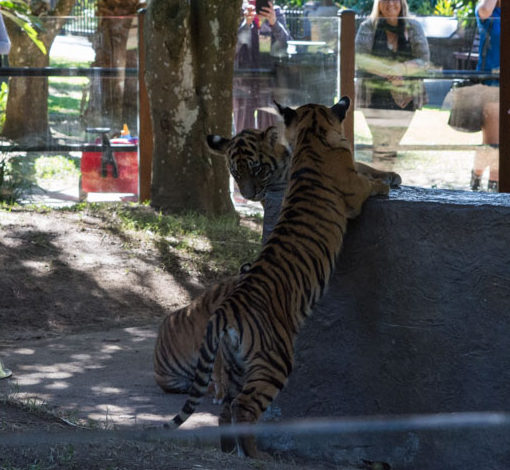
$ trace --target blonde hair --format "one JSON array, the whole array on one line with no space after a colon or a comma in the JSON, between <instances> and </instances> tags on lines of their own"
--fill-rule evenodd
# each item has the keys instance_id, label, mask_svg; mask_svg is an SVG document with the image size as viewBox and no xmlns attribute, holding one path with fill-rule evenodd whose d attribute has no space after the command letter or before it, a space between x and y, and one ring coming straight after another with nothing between
<instances>
[{"instance_id":1,"label":"blonde hair","mask_svg":"<svg viewBox=\"0 0 510 470\"><path fill-rule=\"evenodd\" d=\"M379 5L382 0L374 0L373 7L371 12L369 16L373 24L374 23L375 24L381 16ZM409 8L407 2L407 0L400 0L400 4L401 8L399 17L407 18L409 15Z\"/></svg>"}]
</instances>

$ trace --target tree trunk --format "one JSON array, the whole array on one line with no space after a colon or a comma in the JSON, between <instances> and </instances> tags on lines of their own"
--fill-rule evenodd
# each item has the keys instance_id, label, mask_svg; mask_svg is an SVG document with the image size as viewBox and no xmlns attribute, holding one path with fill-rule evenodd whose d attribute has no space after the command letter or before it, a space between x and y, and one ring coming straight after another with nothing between
<instances>
[{"instance_id":1,"label":"tree trunk","mask_svg":"<svg viewBox=\"0 0 510 470\"><path fill-rule=\"evenodd\" d=\"M146 79L152 118L154 139L152 192L152 205L165 211L177 212L188 210L214 215L233 213L233 206L229 196L229 176L224 159L216 158L209 153L206 142L206 135L213 133L227 136L231 135L233 64L241 4L241 0L226 2L219 0L151 0L147 11L144 28L145 35Z\"/></svg>"},{"instance_id":2,"label":"tree trunk","mask_svg":"<svg viewBox=\"0 0 510 470\"><path fill-rule=\"evenodd\" d=\"M6 118L2 133L3 137L21 142L32 143L44 143L51 139L48 121L48 79L44 77L10 77L9 82L9 89L6 110ZM38 38L45 44L48 54L43 54L24 32L20 28L7 18L5 22L12 44L9 56L9 66L14 67L47 67L49 63L49 51L54 40L66 20L65 16L69 16L75 0L59 0L54 10L49 12L45 10L36 12L44 26L44 31L39 33ZM43 6L48 4L40 2Z\"/></svg>"},{"instance_id":3,"label":"tree trunk","mask_svg":"<svg viewBox=\"0 0 510 470\"><path fill-rule=\"evenodd\" d=\"M117 68L125 68L127 64L127 52L126 47L131 24L140 4L139 0L99 0L96 13L99 17L98 29L92 43L96 53L95 61L90 65L94 67ZM127 118L123 116L123 107L125 88L125 76L117 78L91 78L88 108L85 112L85 119L87 127L109 127L113 129L120 129ZM136 96L131 98L136 100Z\"/></svg>"}]
</instances>

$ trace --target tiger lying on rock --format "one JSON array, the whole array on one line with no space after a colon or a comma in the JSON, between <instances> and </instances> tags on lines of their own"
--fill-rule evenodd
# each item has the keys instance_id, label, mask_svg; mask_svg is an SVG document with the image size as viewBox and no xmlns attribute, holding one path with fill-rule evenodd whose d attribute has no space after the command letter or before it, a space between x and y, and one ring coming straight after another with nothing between
<instances>
[{"instance_id":1,"label":"tiger lying on rock","mask_svg":"<svg viewBox=\"0 0 510 470\"><path fill-rule=\"evenodd\" d=\"M226 158L228 167L238 186L241 194L246 199L263 202L267 192L284 189L287 185L291 156L287 147L280 142L278 131L276 127L272 126L265 130L245 129L230 139L215 135L210 135L207 139L210 149L215 153ZM369 178L381 180L392 187L398 187L401 183L401 178L397 173L381 171L360 162L355 162L354 165L357 172Z\"/></svg>"},{"instance_id":2,"label":"tiger lying on rock","mask_svg":"<svg viewBox=\"0 0 510 470\"><path fill-rule=\"evenodd\" d=\"M359 214L365 200L371 195L388 193L390 187L381 181L370 179L356 171L350 144L344 137L342 123L350 103L349 98L345 97L332 107L309 104L294 110L277 105L286 125L286 136L293 152L289 174L289 181L278 222L258 257L220 306L216 308L208 321L189 397L180 412L173 419L168 427L178 427L194 412L207 391L219 347L223 354L223 372L228 379L227 390L220 417L220 425L235 423L255 423L284 386L292 369L294 352L294 342L301 326L325 291L342 245L348 219ZM238 453L252 457L260 456L253 436L241 435L235 440L222 436L222 450L229 451L237 445Z\"/></svg>"},{"instance_id":3,"label":"tiger lying on rock","mask_svg":"<svg viewBox=\"0 0 510 470\"><path fill-rule=\"evenodd\" d=\"M232 277L211 287L190 304L167 315L160 326L154 353L154 362L155 380L164 391L171 393L187 393L191 386L198 357L198 351L204 336L208 319L216 309L233 290L239 277ZM264 131L252 129L244 130L232 138L228 139L215 135L208 136L208 143L212 150L226 159L230 170L238 185L243 196L248 199L263 201L267 191L283 189L287 183L290 165L290 153L285 145L280 144L276 127L270 127ZM379 179L392 186L400 185L401 180L398 174L391 172L382 172L360 163L355 163L355 167L358 172L371 178ZM216 362L212 377L213 384L210 388L214 395L214 401L221 403L224 393L224 386L220 372L221 352ZM241 273L248 271L249 263L241 268Z\"/></svg>"}]
</instances>

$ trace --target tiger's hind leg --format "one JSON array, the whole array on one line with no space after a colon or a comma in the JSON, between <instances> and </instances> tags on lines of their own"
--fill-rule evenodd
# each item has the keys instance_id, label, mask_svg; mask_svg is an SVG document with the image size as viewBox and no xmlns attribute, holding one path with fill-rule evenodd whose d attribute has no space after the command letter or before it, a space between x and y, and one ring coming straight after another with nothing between
<instances>
[{"instance_id":1,"label":"tiger's hind leg","mask_svg":"<svg viewBox=\"0 0 510 470\"><path fill-rule=\"evenodd\" d=\"M232 422L236 424L255 424L263 413L274 400L287 381L287 377L266 365L266 367L254 367L252 373L247 375L242 390L233 401L231 406L232 418ZM255 436L251 435L243 435L237 437L237 445L238 455L261 459L267 459L272 457L270 455L257 449ZM271 381L268 380L268 376L271 376Z\"/></svg>"},{"instance_id":2,"label":"tiger's hind leg","mask_svg":"<svg viewBox=\"0 0 510 470\"><path fill-rule=\"evenodd\" d=\"M226 397L223 403L221 412L219 416L219 426L227 426L232 424L231 401ZM229 436L221 434L220 439L221 450L226 453L232 453L236 448L236 441L234 437Z\"/></svg>"},{"instance_id":3,"label":"tiger's hind leg","mask_svg":"<svg viewBox=\"0 0 510 470\"><path fill-rule=\"evenodd\" d=\"M390 187L395 188L400 186L402 182L400 175L394 172L382 171L360 162L355 162L355 168L358 174L365 176L371 179L380 180L384 183L388 184Z\"/></svg>"},{"instance_id":4,"label":"tiger's hind leg","mask_svg":"<svg viewBox=\"0 0 510 470\"><path fill-rule=\"evenodd\" d=\"M241 384L242 378L242 371L229 354L226 349L222 349L222 370L221 374L223 378L223 383L225 390L225 395L223 400L222 407L219 417L219 426L227 426L233 424L231 407L233 399L239 394L242 388ZM223 452L232 453L236 448L237 443L235 438L230 436L222 435L220 437L221 449Z\"/></svg>"}]
</instances>

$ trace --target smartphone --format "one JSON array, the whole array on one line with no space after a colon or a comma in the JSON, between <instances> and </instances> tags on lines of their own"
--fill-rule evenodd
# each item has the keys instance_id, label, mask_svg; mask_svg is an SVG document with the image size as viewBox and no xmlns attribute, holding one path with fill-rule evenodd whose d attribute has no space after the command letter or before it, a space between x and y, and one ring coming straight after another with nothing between
<instances>
[{"instance_id":1,"label":"smartphone","mask_svg":"<svg viewBox=\"0 0 510 470\"><path fill-rule=\"evenodd\" d=\"M256 0L256 13L259 14L262 8L267 7L269 7L268 0Z\"/></svg>"}]
</instances>

